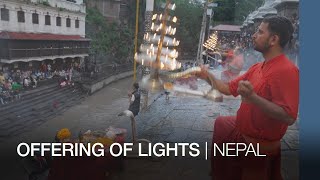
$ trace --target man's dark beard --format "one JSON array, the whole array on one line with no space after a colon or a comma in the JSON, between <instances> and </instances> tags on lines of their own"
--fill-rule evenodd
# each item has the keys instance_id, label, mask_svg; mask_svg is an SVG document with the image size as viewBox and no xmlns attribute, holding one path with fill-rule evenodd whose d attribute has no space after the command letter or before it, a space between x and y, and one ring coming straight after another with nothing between
<instances>
[{"instance_id":1,"label":"man's dark beard","mask_svg":"<svg viewBox=\"0 0 320 180\"><path fill-rule=\"evenodd\" d=\"M264 44L262 48L254 47L255 50L262 53L267 52L270 48L271 47L269 43L268 43L270 38L271 37L269 37Z\"/></svg>"}]
</instances>

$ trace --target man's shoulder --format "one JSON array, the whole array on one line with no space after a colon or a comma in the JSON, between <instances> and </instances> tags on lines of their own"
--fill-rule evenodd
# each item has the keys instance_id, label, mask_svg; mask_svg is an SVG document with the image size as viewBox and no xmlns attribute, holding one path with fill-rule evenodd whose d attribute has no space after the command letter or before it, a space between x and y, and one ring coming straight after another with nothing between
<instances>
[{"instance_id":1,"label":"man's shoulder","mask_svg":"<svg viewBox=\"0 0 320 180\"><path fill-rule=\"evenodd\" d=\"M292 60L291 60L287 57L285 56L284 58L277 62L279 63L274 67L280 72L286 72L290 71L295 72L299 72L299 71L298 67L294 64Z\"/></svg>"},{"instance_id":2,"label":"man's shoulder","mask_svg":"<svg viewBox=\"0 0 320 180\"><path fill-rule=\"evenodd\" d=\"M261 62L257 62L259 63L256 63L251 66L250 67L247 72L254 71L255 70L263 64Z\"/></svg>"}]
</instances>

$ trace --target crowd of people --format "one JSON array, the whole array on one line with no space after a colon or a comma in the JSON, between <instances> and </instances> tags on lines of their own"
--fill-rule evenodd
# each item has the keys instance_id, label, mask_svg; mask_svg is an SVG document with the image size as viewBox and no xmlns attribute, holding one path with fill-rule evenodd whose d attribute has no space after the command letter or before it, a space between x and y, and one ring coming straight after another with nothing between
<instances>
[{"instance_id":1,"label":"crowd of people","mask_svg":"<svg viewBox=\"0 0 320 180\"><path fill-rule=\"evenodd\" d=\"M76 63L71 64L64 68L60 68L56 67L53 69L51 64L47 64L43 63L38 69L28 70L22 70L18 69L10 70L7 69L3 71L0 71L0 101L1 105L3 105L15 101L19 100L21 97L21 92L30 89L37 88L38 82L43 81L54 78L58 79L58 83L61 88L67 85L71 84L74 71L79 71L80 66Z\"/></svg>"},{"instance_id":2,"label":"crowd of people","mask_svg":"<svg viewBox=\"0 0 320 180\"><path fill-rule=\"evenodd\" d=\"M209 64L210 68L222 70L221 77L224 82L228 82L240 75L240 72L249 69L253 65L262 61L263 59L262 54L259 52L254 50L254 45L252 39L252 37L256 30L254 26L248 28L240 34L218 34L218 41L216 50L222 54L217 57L213 52L210 51L206 52L210 55L208 60L206 56L203 57L205 64ZM284 52L295 65L298 66L299 42L299 18L297 14L293 14L291 18L288 18L291 22L293 26L293 33L288 43L284 49ZM189 69L184 67L183 69Z\"/></svg>"}]
</instances>

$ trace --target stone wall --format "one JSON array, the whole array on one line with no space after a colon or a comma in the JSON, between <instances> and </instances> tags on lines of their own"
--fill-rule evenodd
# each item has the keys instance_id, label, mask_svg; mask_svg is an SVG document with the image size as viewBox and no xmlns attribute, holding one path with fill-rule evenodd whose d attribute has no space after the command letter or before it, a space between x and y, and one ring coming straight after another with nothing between
<instances>
[{"instance_id":1,"label":"stone wall","mask_svg":"<svg viewBox=\"0 0 320 180\"><path fill-rule=\"evenodd\" d=\"M85 90L92 94L100 90L109 84L113 82L124 78L129 77L133 75L133 71L128 71L130 72L125 72L115 75L113 75L107 78L93 84L84 84L83 86Z\"/></svg>"},{"instance_id":2,"label":"stone wall","mask_svg":"<svg viewBox=\"0 0 320 180\"><path fill-rule=\"evenodd\" d=\"M284 16L290 19L291 17L292 19L293 15L295 15L299 17L299 3L297 2L282 2L282 3L276 6L275 8L277 9L278 15Z\"/></svg>"}]
</instances>

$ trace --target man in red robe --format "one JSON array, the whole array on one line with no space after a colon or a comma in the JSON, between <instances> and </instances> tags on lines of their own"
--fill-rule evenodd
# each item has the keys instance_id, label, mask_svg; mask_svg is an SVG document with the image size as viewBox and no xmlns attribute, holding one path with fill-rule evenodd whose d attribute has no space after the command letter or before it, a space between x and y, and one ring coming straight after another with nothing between
<instances>
[{"instance_id":1,"label":"man in red robe","mask_svg":"<svg viewBox=\"0 0 320 180\"><path fill-rule=\"evenodd\" d=\"M242 154L235 157L224 157L218 154L215 157L212 153L212 167L213 179L218 180L235 180L239 179L244 180L278 180L282 179L281 172L280 140L284 135L289 125L293 124L297 118L299 99L299 72L297 68L283 53L283 49L290 39L293 31L292 23L286 18L278 16L264 18L256 33L252 36L253 40L254 49L262 53L265 61L253 65L246 73L230 82L226 83L215 78L212 74L208 72L206 67L202 66L202 72L197 75L200 77L206 79L222 93L226 95L241 96L242 102L236 116L232 117L220 117L216 119L214 127L213 142L220 146L224 143L245 143L260 144L260 153L268 155L264 157L245 156Z\"/></svg>"}]
</instances>

